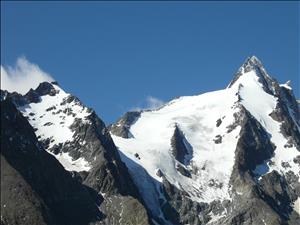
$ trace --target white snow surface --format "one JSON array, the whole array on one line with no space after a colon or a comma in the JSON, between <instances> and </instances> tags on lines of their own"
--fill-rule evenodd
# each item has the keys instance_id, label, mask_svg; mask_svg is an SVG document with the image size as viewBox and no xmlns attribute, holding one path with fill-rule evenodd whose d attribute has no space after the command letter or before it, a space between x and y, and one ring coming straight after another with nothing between
<instances>
[{"instance_id":1,"label":"white snow surface","mask_svg":"<svg viewBox=\"0 0 300 225\"><path fill-rule=\"evenodd\" d=\"M56 144L64 144L69 141L72 141L74 132L70 128L76 118L82 119L82 122L88 122L84 119L90 114L87 108L73 102L62 105L60 104L71 95L67 93L58 86L54 84L52 85L58 93L53 96L47 95L41 96L41 101L37 103L31 103L22 107L19 107L19 109L23 114L24 116L28 117L28 120L32 127L36 129L35 133L39 140L44 140L48 138L51 140L49 146L47 150L51 148ZM62 153L57 155L53 154L64 167L66 170L83 171L83 170L88 171L90 167L87 161L82 158L80 158L75 161L73 161L71 156L68 155L68 153ZM75 116L71 115L66 115L68 114L63 112L71 109ZM55 106L55 109L50 110L48 109Z\"/></svg>"},{"instance_id":2,"label":"white snow surface","mask_svg":"<svg viewBox=\"0 0 300 225\"><path fill-rule=\"evenodd\" d=\"M300 197L298 197L296 201L294 203L294 209L300 216Z\"/></svg>"},{"instance_id":3,"label":"white snow surface","mask_svg":"<svg viewBox=\"0 0 300 225\"><path fill-rule=\"evenodd\" d=\"M155 174L159 168L167 179L178 188L184 190L191 195L191 199L201 202L210 202L217 199L221 200L230 199L229 189L228 185L234 161L234 153L239 134L240 127L238 127L231 132L227 134L227 126L233 123L234 119L233 115L238 109L234 107L237 97L233 89L227 89L219 91L212 92L196 96L178 98L158 110L143 112L138 120L131 126L130 131L133 137L128 139L121 138L112 134L113 140L123 154L128 158L145 169L149 175L159 182L163 180ZM175 127L175 123L180 128L186 139L192 147L192 158L187 168L198 168L198 172L189 178L180 174L176 169L177 162L171 152L171 140ZM216 144L214 140L218 134L222 136L222 143ZM213 179L215 183L222 184L222 187L209 186ZM142 177L137 177L136 182L140 184L148 180L141 181ZM217 128L216 123L217 119L222 119L221 125ZM131 168L131 164L128 159L124 162ZM140 160L134 156L135 152L139 154ZM137 185L140 186L148 186L146 185Z\"/></svg>"},{"instance_id":4,"label":"white snow surface","mask_svg":"<svg viewBox=\"0 0 300 225\"><path fill-rule=\"evenodd\" d=\"M268 133L276 147L274 155L271 159L272 163L267 162L258 166L255 171L259 178L275 169L282 174L290 170L299 175L299 166L292 161L299 153L295 147L287 148L283 146L288 142L280 132L280 123L274 120L269 114L276 108L277 98L265 92L259 80L259 76L253 70L244 74L229 88L223 90L202 94L197 96L183 97L176 99L156 110L142 112L140 118L130 127L131 139L122 138L111 134L113 139L123 156L122 160L126 163L142 195L147 196L148 177L140 175L134 176L140 166L144 168L146 172L158 182L162 182L162 178L156 175L159 168L171 184L189 194L192 200L200 202L209 202L216 200L231 199L229 181L234 163L235 151L241 127L239 126L229 133L227 127L234 122L233 114L240 109L236 105L241 104L249 111ZM180 164L173 156L171 152L171 140L176 123L192 147L192 158L186 169L197 168L198 172L190 178L182 175L176 170L176 164ZM217 135L222 136L222 143L217 144L213 141ZM213 179L215 183L223 185L218 187L209 185ZM223 121L218 128L215 122L219 119ZM282 162L288 162L290 167L283 167ZM238 96L242 98L241 102L237 104ZM135 152L139 155L140 159L134 156Z\"/></svg>"},{"instance_id":5,"label":"white snow surface","mask_svg":"<svg viewBox=\"0 0 300 225\"><path fill-rule=\"evenodd\" d=\"M290 85L286 83L285 84L281 84L280 86L290 90L292 89Z\"/></svg>"}]
</instances>

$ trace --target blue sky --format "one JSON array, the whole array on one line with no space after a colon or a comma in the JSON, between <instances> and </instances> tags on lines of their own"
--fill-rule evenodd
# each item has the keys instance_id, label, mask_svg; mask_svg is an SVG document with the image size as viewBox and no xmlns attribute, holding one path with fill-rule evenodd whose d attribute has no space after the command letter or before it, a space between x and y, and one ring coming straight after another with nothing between
<instances>
[{"instance_id":1,"label":"blue sky","mask_svg":"<svg viewBox=\"0 0 300 225\"><path fill-rule=\"evenodd\" d=\"M165 102L182 95L193 95L209 91L225 88L238 68L247 56L254 55L261 59L268 72L280 82L291 80L296 95L300 97L299 62L299 2L128 2L1 2L1 66L14 65L18 57L23 56L54 77L65 90L76 95L87 105L95 109L102 119L107 123L113 122L124 113L131 109L159 103L155 98Z\"/></svg>"}]
</instances>

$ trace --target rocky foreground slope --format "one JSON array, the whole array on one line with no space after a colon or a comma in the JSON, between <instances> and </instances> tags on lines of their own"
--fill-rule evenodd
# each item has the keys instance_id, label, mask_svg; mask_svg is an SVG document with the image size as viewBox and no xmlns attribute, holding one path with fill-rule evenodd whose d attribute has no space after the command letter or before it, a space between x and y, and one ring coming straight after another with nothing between
<instances>
[{"instance_id":1,"label":"rocky foreground slope","mask_svg":"<svg viewBox=\"0 0 300 225\"><path fill-rule=\"evenodd\" d=\"M246 60L226 89L194 96L176 98L157 110L133 112L128 112L114 124L107 128L94 111L86 107L75 97L65 92L55 83L42 82L36 90L31 89L26 95L1 91L1 223L6 224L189 224L226 224L230 225L251 224L299 224L300 184L300 114L299 107L289 84L280 85L275 79L268 75L260 61L255 56Z\"/></svg>"}]
</instances>

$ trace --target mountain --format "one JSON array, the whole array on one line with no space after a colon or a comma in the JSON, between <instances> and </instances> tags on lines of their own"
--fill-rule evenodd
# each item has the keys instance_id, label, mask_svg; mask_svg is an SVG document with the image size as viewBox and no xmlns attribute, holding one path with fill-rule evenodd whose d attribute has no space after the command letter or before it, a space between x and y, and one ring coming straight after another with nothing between
<instances>
[{"instance_id":1,"label":"mountain","mask_svg":"<svg viewBox=\"0 0 300 225\"><path fill-rule=\"evenodd\" d=\"M24 95L1 90L1 224L134 224L175 225L179 224L256 225L299 224L300 184L300 113L299 106L289 82L285 84L280 84L268 74L260 61L255 56L247 58L226 89L194 96L179 97L155 110L128 112L115 123L106 127L104 123L93 110L87 107L76 97L67 93L55 82L44 82Z\"/></svg>"},{"instance_id":2,"label":"mountain","mask_svg":"<svg viewBox=\"0 0 300 225\"><path fill-rule=\"evenodd\" d=\"M101 212L99 211L97 206L101 200L95 197L94 191L72 178L72 174L64 170L60 163L51 155L46 152L39 143L34 133L33 129L28 122L9 100L1 101L1 224L85 224L102 218Z\"/></svg>"},{"instance_id":3,"label":"mountain","mask_svg":"<svg viewBox=\"0 0 300 225\"><path fill-rule=\"evenodd\" d=\"M125 165L121 160L118 152L102 120L96 115L94 111L86 107L75 97L66 93L55 83L44 82L40 84L36 90L31 90L24 96L17 93L10 93L1 90L1 134L8 134L1 137L1 157L5 162L6 167L1 168L2 173L1 184L9 184L0 188L5 207L1 204L3 211L3 218L4 224L42 224L41 219L37 220L33 219L26 222L21 221L23 213L27 213L27 206L32 204L31 199L24 199L20 209L14 207L14 202L8 196L13 195L12 199L17 198L10 190L20 182L26 183L25 191L31 195L37 196L38 200L34 200L44 207L37 210L33 205L31 212L43 219L44 208L49 208L49 218L56 217L56 210L60 216L54 224L115 224L119 221L126 224L149 224L150 220L138 190L132 180ZM27 150L28 156L23 154L22 148L24 143L30 143ZM21 139L17 144L11 144L14 135ZM94 211L85 205L89 203L95 212L92 218L85 218ZM6 115L13 120L6 123ZM72 189L84 189L80 191L72 193ZM83 191L88 192L85 196L80 196ZM51 224L46 218L43 222L47 224ZM15 121L16 114L20 119ZM10 203L9 211L5 211ZM13 179L16 174L19 179ZM133 216L133 213L138 213L138 216ZM32 178L31 173L36 173ZM45 202L45 207L40 202Z\"/></svg>"},{"instance_id":4,"label":"mountain","mask_svg":"<svg viewBox=\"0 0 300 225\"><path fill-rule=\"evenodd\" d=\"M114 124L110 126L111 135L121 154L121 159L125 162L149 209L156 219L162 224L299 224L299 207L300 185L299 181L300 137L300 114L295 97L289 84L280 85L275 79L268 75L261 62L254 56L246 60L226 89L194 96L182 97L175 99L156 110L136 112L128 112Z\"/></svg>"}]
</instances>

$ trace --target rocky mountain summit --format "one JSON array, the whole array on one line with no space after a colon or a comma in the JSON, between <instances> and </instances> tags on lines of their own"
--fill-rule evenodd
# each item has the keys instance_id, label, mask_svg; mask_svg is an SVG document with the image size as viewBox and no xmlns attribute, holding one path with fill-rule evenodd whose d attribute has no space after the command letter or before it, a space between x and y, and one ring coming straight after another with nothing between
<instances>
[{"instance_id":1,"label":"rocky mountain summit","mask_svg":"<svg viewBox=\"0 0 300 225\"><path fill-rule=\"evenodd\" d=\"M1 101L1 205L1 224L85 224L90 221L95 221L103 217L97 207L100 206L101 199L97 197L97 192L89 188L73 178L71 173L67 172L59 162L50 154L45 151L38 141L30 124L9 100Z\"/></svg>"},{"instance_id":2,"label":"rocky mountain summit","mask_svg":"<svg viewBox=\"0 0 300 225\"><path fill-rule=\"evenodd\" d=\"M1 224L171 224L260 225L299 224L300 184L300 113L299 106L289 83L281 84L271 77L258 59L254 56L248 58L238 71L226 89L194 96L185 96L173 100L158 109L134 112L128 112L115 123L106 127L104 123L93 110L87 107L76 97L67 93L55 82L44 82L24 95L1 90Z\"/></svg>"},{"instance_id":3,"label":"rocky mountain summit","mask_svg":"<svg viewBox=\"0 0 300 225\"><path fill-rule=\"evenodd\" d=\"M31 90L24 96L17 93L9 93L1 90L1 134L1 156L9 168L25 180L30 189L42 189L44 196L39 196L51 210L52 205L48 206L45 198L50 198L49 202L58 201L53 207L59 211L60 207L66 208L67 211L61 211L60 215L63 219L57 219L52 223L44 218L43 223L48 224L119 224L118 220L126 224L148 224L150 220L138 191L129 174L126 166L121 160L118 152L102 120L100 120L93 110L87 108L75 97L66 93L55 83L40 83L36 90ZM22 214L18 215L19 209L12 214L4 209L2 216L3 224L43 224L38 220L22 221ZM77 185L86 192L86 196L81 199L80 195L73 193L80 201L87 201L91 198L90 203L94 211L86 207L84 203L79 202L75 212L72 207L76 207L75 203L64 198L72 195L71 190ZM25 143L31 143L26 151L33 155L42 154L36 158L23 155L22 148ZM31 173L33 163L36 175L31 184L23 174ZM1 186L4 201L10 193L11 187ZM62 198L53 194L54 201L47 195L48 189L59 194ZM6 183L6 167L1 169L3 175L1 185ZM37 215L44 213L44 209L37 208L30 211L33 215L35 210ZM17 143L11 144L12 135L18 136L21 140ZM10 203L12 208L16 196L11 199L7 199L7 203L3 203L1 207ZM79 220L87 217L89 212L96 214L91 219ZM51 183L51 179L55 179L55 187L45 185ZM24 199L24 208L28 204L31 199ZM49 218L57 217L49 210ZM15 121L16 114L21 119ZM14 182L16 186L18 182L9 177ZM73 206L68 210L67 204ZM53 161L48 164L48 158ZM71 180L68 185L67 179ZM25 214L27 209L23 208ZM10 125L15 122L15 126ZM26 137L31 132L30 137ZM21 163L23 167L19 169ZM84 210L79 209L84 206ZM43 185L47 187L38 187Z\"/></svg>"},{"instance_id":4,"label":"rocky mountain summit","mask_svg":"<svg viewBox=\"0 0 300 225\"><path fill-rule=\"evenodd\" d=\"M166 104L157 110L141 112L133 119L128 120L128 113L114 125L110 126L111 134L122 155L122 159L126 164L148 207L155 218L165 224L299 224L299 211L296 207L299 203L300 185L299 180L300 170L299 166L300 148L299 142L300 132L300 113L291 87L287 84L280 85L276 80L269 75L259 60L254 56L246 60L226 89L195 96L181 97Z\"/></svg>"}]
</instances>

